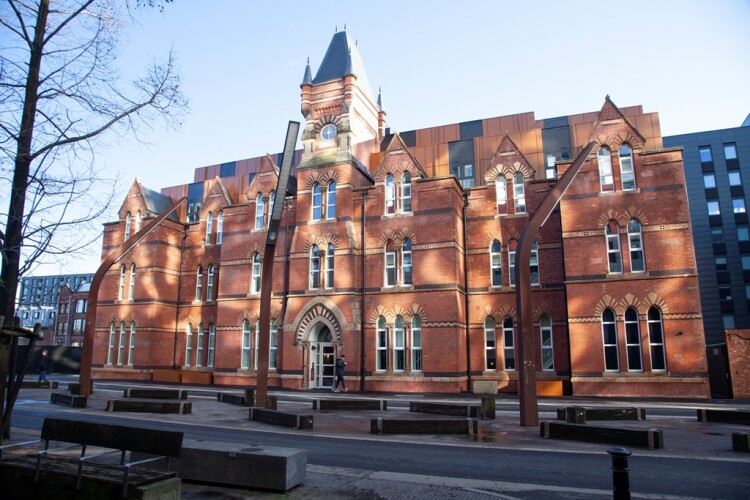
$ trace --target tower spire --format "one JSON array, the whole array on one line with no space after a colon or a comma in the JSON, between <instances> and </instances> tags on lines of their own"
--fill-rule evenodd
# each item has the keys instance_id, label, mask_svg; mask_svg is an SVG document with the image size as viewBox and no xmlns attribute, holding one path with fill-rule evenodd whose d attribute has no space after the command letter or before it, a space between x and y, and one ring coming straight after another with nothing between
<instances>
[{"instance_id":1,"label":"tower spire","mask_svg":"<svg viewBox=\"0 0 750 500\"><path fill-rule=\"evenodd\" d=\"M309 56L307 59L307 63L304 74L302 84L300 85L312 85L312 79L310 63Z\"/></svg>"}]
</instances>

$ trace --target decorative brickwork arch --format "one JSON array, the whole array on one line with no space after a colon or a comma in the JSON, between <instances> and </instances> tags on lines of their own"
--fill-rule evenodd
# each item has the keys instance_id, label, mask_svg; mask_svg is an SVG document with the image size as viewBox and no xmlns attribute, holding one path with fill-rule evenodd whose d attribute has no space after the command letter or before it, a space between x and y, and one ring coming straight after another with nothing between
<instances>
[{"instance_id":1,"label":"decorative brickwork arch","mask_svg":"<svg viewBox=\"0 0 750 500\"><path fill-rule=\"evenodd\" d=\"M626 223L633 219L635 219L643 226L648 224L648 217L640 208L636 207L630 207L625 211L624 215L627 220Z\"/></svg>"},{"instance_id":2,"label":"decorative brickwork arch","mask_svg":"<svg viewBox=\"0 0 750 500\"><path fill-rule=\"evenodd\" d=\"M415 234L412 229L405 227L399 231L387 230L379 237L379 247L384 248L390 240L397 246L402 245L405 240L409 239L414 246L416 243Z\"/></svg>"},{"instance_id":3,"label":"decorative brickwork arch","mask_svg":"<svg viewBox=\"0 0 750 500\"><path fill-rule=\"evenodd\" d=\"M315 326L319 323L325 324L330 330L332 334L334 343L343 344L342 329L342 325L347 323L336 305L328 299L323 297L315 297L299 312L293 324L293 328L296 333L295 338L295 343L309 342L315 330Z\"/></svg>"},{"instance_id":4,"label":"decorative brickwork arch","mask_svg":"<svg viewBox=\"0 0 750 500\"><path fill-rule=\"evenodd\" d=\"M532 311L532 320L535 325L538 326L541 316L546 315L550 318L550 320L554 323L555 318L559 318L564 317L556 308L546 303L542 303Z\"/></svg>"},{"instance_id":5,"label":"decorative brickwork arch","mask_svg":"<svg viewBox=\"0 0 750 500\"><path fill-rule=\"evenodd\" d=\"M337 171L333 170L328 171L323 173L319 172L315 172L310 175L307 179L305 185L307 190L311 190L316 184L320 184L322 188L323 187L327 187L331 182L339 183L339 175Z\"/></svg>"},{"instance_id":6,"label":"decorative brickwork arch","mask_svg":"<svg viewBox=\"0 0 750 500\"><path fill-rule=\"evenodd\" d=\"M638 298L628 292L618 303L618 309L625 311L629 308L632 308L640 312L641 315L646 314L642 307L643 303Z\"/></svg>"},{"instance_id":7,"label":"decorative brickwork arch","mask_svg":"<svg viewBox=\"0 0 750 500\"><path fill-rule=\"evenodd\" d=\"M653 306L659 308L663 314L669 314L669 308L665 300L655 292L650 292L644 299L644 307L646 311Z\"/></svg>"},{"instance_id":8,"label":"decorative brickwork arch","mask_svg":"<svg viewBox=\"0 0 750 500\"><path fill-rule=\"evenodd\" d=\"M322 236L314 235L310 235L308 240L304 244L304 248L305 252L309 252L313 245L317 245L319 248L327 250L331 243L337 250L340 246L338 238L334 235L330 233Z\"/></svg>"},{"instance_id":9,"label":"decorative brickwork arch","mask_svg":"<svg viewBox=\"0 0 750 500\"><path fill-rule=\"evenodd\" d=\"M597 303L594 309L595 316L600 318L606 309L612 309L615 313L620 315L624 313L624 309L618 307L617 301L609 295L605 294Z\"/></svg>"}]
</instances>

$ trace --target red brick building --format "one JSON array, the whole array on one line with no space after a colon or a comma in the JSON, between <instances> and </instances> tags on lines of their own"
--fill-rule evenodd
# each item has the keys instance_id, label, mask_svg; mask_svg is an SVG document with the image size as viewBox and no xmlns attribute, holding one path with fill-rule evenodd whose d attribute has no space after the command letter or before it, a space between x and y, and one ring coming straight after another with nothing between
<instances>
[{"instance_id":1,"label":"red brick building","mask_svg":"<svg viewBox=\"0 0 750 500\"><path fill-rule=\"evenodd\" d=\"M165 379L218 384L253 385L256 377L261 265L271 204L285 202L274 262L269 385L302 390L331 387L335 353L347 353L348 387L373 391L469 391L476 380L496 381L501 390L516 391L518 334L513 277L516 242L529 215L588 141L597 144L560 204L539 231L532 253L532 302L539 387L542 392L593 395L709 397L703 330L681 152L663 149L657 113L644 113L640 106L619 109L607 96L600 111L544 120L527 113L391 134L380 96L374 100L357 46L341 31L334 36L314 79L309 64L301 84L302 148L294 157L296 187L285 197L276 196L279 155L196 169L194 183L152 191L135 182L120 210L120 220L105 225L103 253L111 251L148 220L184 195L189 200L110 270L99 291L92 376L100 378Z\"/></svg>"}]
</instances>

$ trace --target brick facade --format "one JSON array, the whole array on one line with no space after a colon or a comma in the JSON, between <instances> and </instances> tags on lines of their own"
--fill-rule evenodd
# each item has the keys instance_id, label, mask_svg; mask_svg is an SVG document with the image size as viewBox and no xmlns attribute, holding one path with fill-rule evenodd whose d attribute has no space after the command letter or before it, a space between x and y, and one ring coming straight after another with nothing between
<instances>
[{"instance_id":1,"label":"brick facade","mask_svg":"<svg viewBox=\"0 0 750 500\"><path fill-rule=\"evenodd\" d=\"M520 231L555 181L545 175L544 125L530 114L481 120L481 135L465 139L471 127L447 126L401 134L385 132L385 110L371 97L357 49L344 32L336 34L314 80L308 68L302 85L303 147L296 165L296 192L274 202L285 203L273 270L270 386L304 390L331 387L333 355L346 352L349 388L377 391L454 392L470 390L474 381L493 380L504 390L517 391L517 315L511 265ZM537 379L578 395L709 397L700 303L680 151L662 150L657 117L638 108L620 109L607 97L601 111L568 117L573 153L592 140L598 144L559 205L536 236L532 294ZM279 173L275 158L264 156L251 179L245 174L205 179L208 168L195 171L205 190L197 222L186 223L185 206L154 230L109 271L100 288L93 363L95 377L148 379L165 369L181 373L182 380L245 385L256 383L256 337L260 295L255 282L265 246L267 221ZM120 220L105 225L103 254L124 242L127 214L142 213L145 222L155 215L157 203L188 192L186 186L151 192L135 182L120 211ZM471 140L476 161L466 169L475 185L465 189L452 174L451 143ZM601 178L599 151L611 151L612 191ZM345 65L336 73L334 55L348 48ZM611 268L618 259L608 247L616 238L619 246L619 270ZM623 144L631 149L632 170L625 166ZM558 173L571 164L569 158L556 162ZM612 238L605 235L607 226L618 231ZM637 220L639 235L627 229Z\"/></svg>"},{"instance_id":2,"label":"brick facade","mask_svg":"<svg viewBox=\"0 0 750 500\"><path fill-rule=\"evenodd\" d=\"M726 344L727 348L732 389L732 394L735 399L745 399L750 398L750 370L747 369L750 365L750 330L726 330Z\"/></svg>"}]
</instances>

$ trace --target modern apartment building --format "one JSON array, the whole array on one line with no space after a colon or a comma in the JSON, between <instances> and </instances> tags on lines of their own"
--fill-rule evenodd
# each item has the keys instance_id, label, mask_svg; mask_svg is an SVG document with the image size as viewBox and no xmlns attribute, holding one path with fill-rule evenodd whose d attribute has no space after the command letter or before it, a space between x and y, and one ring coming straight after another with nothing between
<instances>
[{"instance_id":1,"label":"modern apartment building","mask_svg":"<svg viewBox=\"0 0 750 500\"><path fill-rule=\"evenodd\" d=\"M76 290L83 282L91 282L94 273L91 274L52 275L46 276L31 276L21 278L16 306L16 315L20 318L21 326L31 328L37 323L41 323L43 327L54 327L60 291L66 286Z\"/></svg>"}]
</instances>

